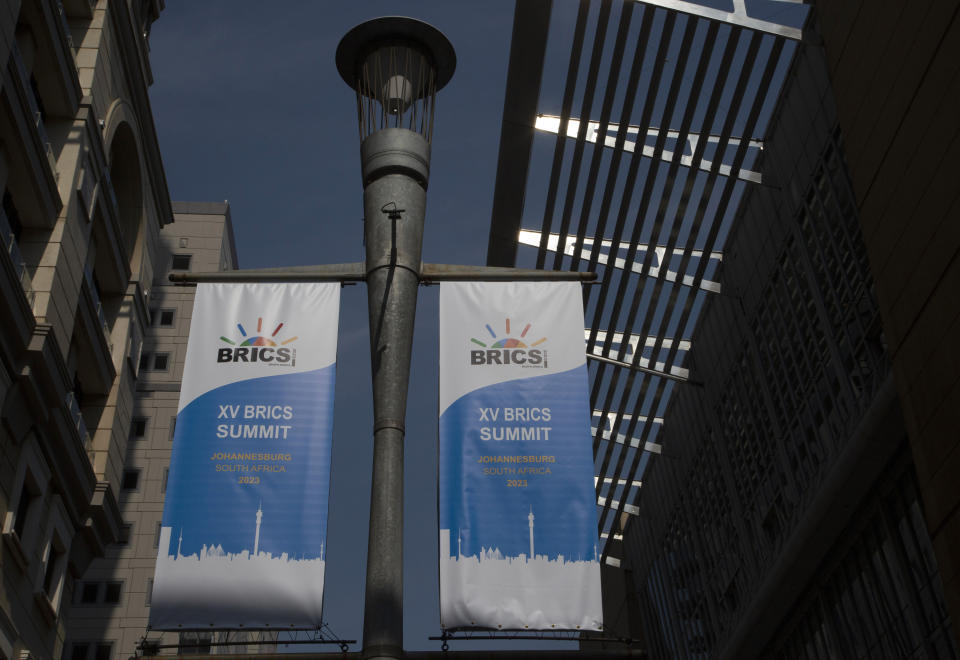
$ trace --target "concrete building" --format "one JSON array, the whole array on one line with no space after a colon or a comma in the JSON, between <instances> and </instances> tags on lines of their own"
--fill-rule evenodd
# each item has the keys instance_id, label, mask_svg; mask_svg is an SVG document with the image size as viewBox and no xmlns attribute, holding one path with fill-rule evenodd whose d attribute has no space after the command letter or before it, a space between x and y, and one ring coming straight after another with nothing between
<instances>
[{"instance_id":1,"label":"concrete building","mask_svg":"<svg viewBox=\"0 0 960 660\"><path fill-rule=\"evenodd\" d=\"M100 660L132 655L144 635L165 479L194 290L167 286L170 270L214 270L237 267L227 204L170 203L147 93L151 78L147 39L163 3L149 0L5 1L0 8L0 186L2 191L0 277L0 457L0 509L3 541L0 547L0 658L69 658ZM202 645L210 636L173 637L173 641Z\"/></svg>"},{"instance_id":2,"label":"concrete building","mask_svg":"<svg viewBox=\"0 0 960 660\"><path fill-rule=\"evenodd\" d=\"M0 510L3 516L0 558L0 658L59 658L65 641L67 612L74 597L76 578L121 535L122 522L117 498L122 489L141 342L149 322L154 274L159 264L161 230L173 217L146 91L151 81L147 37L162 2L8 0L0 4L0 185L2 193L0 276L0 384Z\"/></svg>"},{"instance_id":3,"label":"concrete building","mask_svg":"<svg viewBox=\"0 0 960 660\"><path fill-rule=\"evenodd\" d=\"M927 527L930 533L955 634L960 616L960 487L956 478L960 465L960 352L956 339L960 321L960 207L957 184L960 158L960 10L955 2L894 3L870 10L870 21L857 18L864 3L817 3L817 17L823 39L826 67L836 98L838 122L845 139L844 150L875 287L901 409L909 439Z\"/></svg>"},{"instance_id":4,"label":"concrete building","mask_svg":"<svg viewBox=\"0 0 960 660\"><path fill-rule=\"evenodd\" d=\"M179 271L212 272L239 267L227 203L174 203L175 222L163 228L160 237L162 259L153 281L149 321L138 362L138 375L118 505L123 522L120 543L109 546L104 557L93 561L78 582L73 597L64 659L83 660L134 656L142 640L161 645L183 645L183 652L210 650L209 642L248 641L247 633L163 633L147 631L149 607L171 451L195 288L169 284L168 273ZM214 647L217 652L238 652L233 646Z\"/></svg>"},{"instance_id":5,"label":"concrete building","mask_svg":"<svg viewBox=\"0 0 960 660\"><path fill-rule=\"evenodd\" d=\"M957 347L957 224L958 14L956 3L815 3L777 3L770 19L735 1L732 12L668 0L581 3L574 21L550 21L551 2L517 4L488 261L489 265L597 270L601 285L585 289L598 506L604 565L605 621L609 635L631 637L655 658L957 657L957 500Z\"/></svg>"}]
</instances>

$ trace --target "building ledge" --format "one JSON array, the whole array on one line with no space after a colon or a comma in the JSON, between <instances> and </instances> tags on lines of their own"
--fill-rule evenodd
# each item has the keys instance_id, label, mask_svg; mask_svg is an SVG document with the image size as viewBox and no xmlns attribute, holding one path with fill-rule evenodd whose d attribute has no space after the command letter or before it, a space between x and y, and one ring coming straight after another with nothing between
<instances>
[{"instance_id":1,"label":"building ledge","mask_svg":"<svg viewBox=\"0 0 960 660\"><path fill-rule=\"evenodd\" d=\"M119 541L122 518L116 498L108 482L101 481L97 483L88 509L86 518L71 548L69 565L72 574L78 577L84 574L93 559L104 557L107 545Z\"/></svg>"},{"instance_id":2,"label":"building ledge","mask_svg":"<svg viewBox=\"0 0 960 660\"><path fill-rule=\"evenodd\" d=\"M29 342L25 366L30 370L22 370L21 374L29 379L40 396L32 409L38 420L47 417L42 433L38 433L48 455L56 457L56 486L62 496L69 517L77 526L81 523L95 487L96 479L84 445L85 438L81 437L68 402L68 393L72 384L55 338L52 326L38 323Z\"/></svg>"},{"instance_id":3,"label":"building ledge","mask_svg":"<svg viewBox=\"0 0 960 660\"><path fill-rule=\"evenodd\" d=\"M91 277L85 277L81 287L80 304L78 308L77 320L88 340L88 349L81 357L81 365L83 373L87 377L83 379L85 391L100 394L109 394L116 372L112 359L112 347L110 343L110 330L103 315L102 304L95 292Z\"/></svg>"},{"instance_id":4,"label":"building ledge","mask_svg":"<svg viewBox=\"0 0 960 660\"><path fill-rule=\"evenodd\" d=\"M18 535L14 531L2 532L3 542L11 557L13 557L21 572L26 573L29 562Z\"/></svg>"},{"instance_id":5,"label":"building ledge","mask_svg":"<svg viewBox=\"0 0 960 660\"><path fill-rule=\"evenodd\" d=\"M4 345L8 347L15 347L13 351L18 352L25 347L33 330L35 323L33 312L21 279L18 275L9 256L0 255L0 300L4 300L4 311L3 316L7 319L1 332L4 339Z\"/></svg>"},{"instance_id":6,"label":"building ledge","mask_svg":"<svg viewBox=\"0 0 960 660\"><path fill-rule=\"evenodd\" d=\"M98 248L95 267L104 293L121 293L129 280L131 273L129 263L124 250L119 227L119 210L109 173L101 133L92 108L92 99L85 97L81 103L76 119L83 124L84 142L88 150L83 162L82 189L78 191L89 222L96 217L96 208L100 210L100 221L94 223L93 230Z\"/></svg>"},{"instance_id":7,"label":"building ledge","mask_svg":"<svg viewBox=\"0 0 960 660\"><path fill-rule=\"evenodd\" d=\"M47 624L52 626L56 622L57 616L56 609L45 592L41 591L34 591L34 601L37 607L40 611Z\"/></svg>"},{"instance_id":8,"label":"building ledge","mask_svg":"<svg viewBox=\"0 0 960 660\"><path fill-rule=\"evenodd\" d=\"M96 485L91 501L88 520L96 530L100 538L104 540L105 544L115 543L120 540L120 532L122 525L122 515L115 495L108 481L99 481Z\"/></svg>"},{"instance_id":9,"label":"building ledge","mask_svg":"<svg viewBox=\"0 0 960 660\"><path fill-rule=\"evenodd\" d=\"M59 2L51 0L42 0L38 2L24 3L26 18L38 40L38 62L42 63L45 76L37 76L49 111L56 117L73 117L82 94L67 21Z\"/></svg>"}]
</instances>

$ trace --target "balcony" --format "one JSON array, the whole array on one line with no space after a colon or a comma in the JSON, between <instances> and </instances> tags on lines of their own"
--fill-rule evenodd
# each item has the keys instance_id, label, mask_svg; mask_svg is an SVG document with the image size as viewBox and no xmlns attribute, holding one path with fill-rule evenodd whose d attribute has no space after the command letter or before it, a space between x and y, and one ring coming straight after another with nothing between
<instances>
[{"instance_id":1,"label":"balcony","mask_svg":"<svg viewBox=\"0 0 960 660\"><path fill-rule=\"evenodd\" d=\"M29 113L30 122L37 133L49 166L55 180L58 178L57 166L51 143L43 122L43 117L36 100L30 81L30 77L26 69L18 48L14 48L12 52L12 61L22 86Z\"/></svg>"},{"instance_id":2,"label":"balcony","mask_svg":"<svg viewBox=\"0 0 960 660\"><path fill-rule=\"evenodd\" d=\"M115 224L119 225L119 214L120 216L119 204L113 184L109 166L102 167L102 177L99 188L103 192L106 202L108 215L115 221Z\"/></svg>"},{"instance_id":3,"label":"balcony","mask_svg":"<svg viewBox=\"0 0 960 660\"><path fill-rule=\"evenodd\" d=\"M7 187L24 192L18 197L18 205L25 224L47 228L52 227L63 204L57 187L56 164L52 148L19 49L12 45L6 71L7 76L0 105L0 136L8 153L7 160L20 166L11 169Z\"/></svg>"},{"instance_id":4,"label":"balcony","mask_svg":"<svg viewBox=\"0 0 960 660\"><path fill-rule=\"evenodd\" d=\"M125 252L120 231L119 205L112 181L110 169L106 164L99 127L92 115L93 109L85 104L81 111L81 117L85 123L85 142L90 148L81 161L81 179L78 189L87 218L92 224L93 238L97 244L95 268L101 293L111 296L125 293L130 279L129 259Z\"/></svg>"},{"instance_id":5,"label":"balcony","mask_svg":"<svg viewBox=\"0 0 960 660\"><path fill-rule=\"evenodd\" d=\"M72 416L73 421L73 425L82 441L83 447L92 465L94 460L94 453L92 439L86 426L79 403L73 391L69 391L66 396L65 403Z\"/></svg>"},{"instance_id":6,"label":"balcony","mask_svg":"<svg viewBox=\"0 0 960 660\"><path fill-rule=\"evenodd\" d=\"M110 328L105 316L101 299L100 300L99 290L94 279L92 269L88 266L84 266L84 278L88 288L94 310L105 340L112 352L112 344Z\"/></svg>"},{"instance_id":7,"label":"balcony","mask_svg":"<svg viewBox=\"0 0 960 660\"><path fill-rule=\"evenodd\" d=\"M72 41L71 31L66 16L66 12L60 0L35 0L28 3L22 3L20 20L28 27L36 42L36 55L32 68L49 117L70 118L75 116L82 95Z\"/></svg>"},{"instance_id":8,"label":"balcony","mask_svg":"<svg viewBox=\"0 0 960 660\"><path fill-rule=\"evenodd\" d=\"M23 290L31 309L35 299L35 293L32 286L32 279L27 271L26 264L22 257L15 237L5 213L1 208L0 211L0 238L5 249L10 258L14 270Z\"/></svg>"},{"instance_id":9,"label":"balcony","mask_svg":"<svg viewBox=\"0 0 960 660\"><path fill-rule=\"evenodd\" d=\"M77 310L76 324L77 340L81 343L78 352L78 372L84 374L83 390L93 395L105 395L109 392L116 372L113 361L111 332L93 272L89 267L85 267Z\"/></svg>"}]
</instances>

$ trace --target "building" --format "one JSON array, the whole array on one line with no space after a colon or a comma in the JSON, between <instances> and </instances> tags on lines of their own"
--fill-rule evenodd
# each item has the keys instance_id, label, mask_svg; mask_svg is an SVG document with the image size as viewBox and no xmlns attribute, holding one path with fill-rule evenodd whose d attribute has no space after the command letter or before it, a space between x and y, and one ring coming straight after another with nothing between
<instances>
[{"instance_id":1,"label":"building","mask_svg":"<svg viewBox=\"0 0 960 660\"><path fill-rule=\"evenodd\" d=\"M654 658L851 657L957 657L957 488L955 484L957 359L950 329L956 325L957 266L956 175L958 11L955 2L893 3L877 11L863 3L772 3L768 18L735 1L732 12L671 0L581 3L577 8L544 2L517 3L487 264L598 271L599 286L585 289L598 507L604 566L605 623L611 635L637 639Z\"/></svg>"},{"instance_id":2,"label":"building","mask_svg":"<svg viewBox=\"0 0 960 660\"><path fill-rule=\"evenodd\" d=\"M144 633L166 472L194 290L167 285L169 271L236 268L236 254L227 204L184 203L171 206L147 93L151 78L147 38L163 3L147 0L39 0L3 3L0 13L0 188L2 192L0 278L0 400L0 500L3 542L0 546L0 658L72 658L98 660L132 655ZM201 644L210 637L187 635L173 641Z\"/></svg>"},{"instance_id":3,"label":"building","mask_svg":"<svg viewBox=\"0 0 960 660\"><path fill-rule=\"evenodd\" d=\"M77 583L70 613L67 650L63 657L72 660L127 657L134 655L142 641L157 645L181 645L181 652L210 650L209 642L250 641L245 633L162 633L148 631L149 607L171 451L195 288L170 284L167 274L178 271L209 272L238 268L228 203L174 203L173 207L175 222L164 227L160 234L162 268L158 268L152 284L150 319L138 360L138 377L118 503L123 522L120 542L109 547L103 558L94 560ZM238 652L233 646L220 646L217 651Z\"/></svg>"},{"instance_id":4,"label":"building","mask_svg":"<svg viewBox=\"0 0 960 660\"><path fill-rule=\"evenodd\" d=\"M960 489L954 476L958 468L960 362L955 337L958 319L957 295L960 288L960 228L956 187L960 92L957 61L960 44L960 20L955 2L929 2L916 7L897 2L875 13L870 21L858 20L853 6L842 7L834 3L818 3L817 12L827 68L836 99L838 122L845 137L844 147L887 344L926 519L956 636L960 612L960 589L956 570L960 545ZM863 71L865 60L875 64Z\"/></svg>"},{"instance_id":5,"label":"building","mask_svg":"<svg viewBox=\"0 0 960 660\"><path fill-rule=\"evenodd\" d=\"M146 91L151 81L147 37L162 3L76 0L5 1L0 7L0 185L2 192L0 282L0 397L2 404L0 487L3 544L0 550L0 657L60 658L77 577L121 535L122 522L117 499L122 487L141 342L148 324L162 229L173 217Z\"/></svg>"}]
</instances>

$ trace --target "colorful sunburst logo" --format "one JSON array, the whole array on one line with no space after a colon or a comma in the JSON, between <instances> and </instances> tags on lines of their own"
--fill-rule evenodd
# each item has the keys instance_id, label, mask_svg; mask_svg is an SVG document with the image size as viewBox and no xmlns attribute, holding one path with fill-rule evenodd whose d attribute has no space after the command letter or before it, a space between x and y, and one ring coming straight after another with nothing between
<instances>
[{"instance_id":1,"label":"colorful sunburst logo","mask_svg":"<svg viewBox=\"0 0 960 660\"><path fill-rule=\"evenodd\" d=\"M294 336L288 339L281 340L276 337L284 326L283 322L279 323L269 336L263 336L263 321L262 317L258 317L256 335L251 337L241 323L237 323L237 328L242 338L236 341L234 341L224 336L219 337L222 341L233 346L269 347L284 346L297 340L299 336Z\"/></svg>"},{"instance_id":2,"label":"colorful sunburst logo","mask_svg":"<svg viewBox=\"0 0 960 660\"><path fill-rule=\"evenodd\" d=\"M535 347L545 342L548 338L542 337L531 343L526 343L525 339L530 329L532 324L527 323L518 337L511 337L511 322L510 318L505 318L505 337L499 338L489 323L484 325L491 337L493 342L489 344L475 338L471 338L471 342L485 348L498 349L504 348L508 349L517 348L522 349Z\"/></svg>"}]
</instances>

